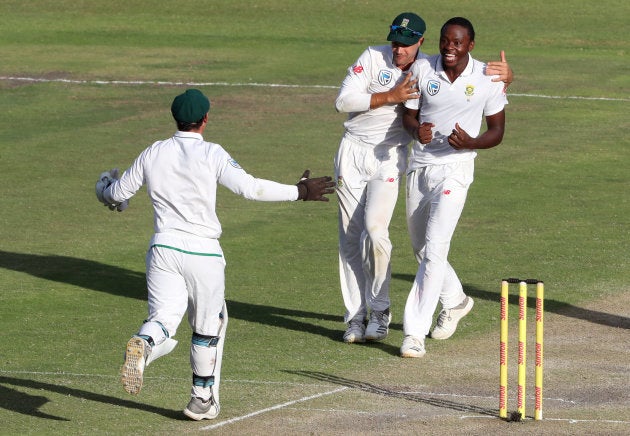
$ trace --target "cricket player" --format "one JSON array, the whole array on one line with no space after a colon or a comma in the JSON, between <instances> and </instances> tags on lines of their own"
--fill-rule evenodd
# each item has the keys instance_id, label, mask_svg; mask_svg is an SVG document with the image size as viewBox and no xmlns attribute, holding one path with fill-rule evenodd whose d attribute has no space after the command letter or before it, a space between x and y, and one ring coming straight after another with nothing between
<instances>
[{"instance_id":1,"label":"cricket player","mask_svg":"<svg viewBox=\"0 0 630 436\"><path fill-rule=\"evenodd\" d=\"M422 17L410 12L398 14L391 24L387 39L392 44L368 47L348 70L335 102L337 111L350 114L344 125L345 131L334 161L337 186L339 225L339 270L341 291L345 308L344 321L347 327L342 339L347 343L383 340L387 335L391 319L390 304L391 255L392 247L388 230L398 194L401 175L405 172L410 138L402 123L403 102L418 100L416 80L407 74L415 60L427 57L420 50L423 43L426 26ZM512 72L504 58L499 62L491 63L488 73L499 75L492 80L505 81L506 87L512 80Z\"/></svg>"},{"instance_id":2,"label":"cricket player","mask_svg":"<svg viewBox=\"0 0 630 436\"><path fill-rule=\"evenodd\" d=\"M185 313L192 330L190 357L192 372L191 398L183 413L193 420L214 419L219 415L219 390L222 356L228 317L224 296L224 270L226 263L219 241L221 226L216 213L216 189L219 184L248 199L262 201L329 201L325 194L334 193L334 182L331 177L310 178L308 169L296 185L287 185L252 177L218 144L205 141L202 135L208 123L209 99L199 90L189 89L172 100L171 111L177 125L177 131L171 138L156 142L144 150L118 180L117 170L102 173L96 185L96 197L112 210L125 210L130 198L145 184L154 210L154 232L146 257L146 276L148 291L148 317L128 342L121 377L124 389L131 394L138 394L142 388L144 368L154 360L172 351L177 343L173 338Z\"/></svg>"},{"instance_id":3,"label":"cricket player","mask_svg":"<svg viewBox=\"0 0 630 436\"><path fill-rule=\"evenodd\" d=\"M441 29L439 45L440 54L416 62L411 69L411 74L418 84L420 99L410 99L405 103L404 126L414 138L407 171L407 195L406 212L409 234L414 252L420 264L406 303L403 322L404 338L400 351L402 357L422 357L425 353L424 341L431 327L434 313L440 300L443 308L430 337L437 339L448 339L455 331L459 320L471 311L473 300L465 295L460 281L447 259L451 239L464 206L468 189L473 180L475 150L494 147L501 142L504 134L506 96L503 84L494 82L486 73L486 65L470 56L475 44L475 32L469 20L457 16L447 21ZM485 116L487 130L480 134L481 125Z\"/></svg>"}]
</instances>

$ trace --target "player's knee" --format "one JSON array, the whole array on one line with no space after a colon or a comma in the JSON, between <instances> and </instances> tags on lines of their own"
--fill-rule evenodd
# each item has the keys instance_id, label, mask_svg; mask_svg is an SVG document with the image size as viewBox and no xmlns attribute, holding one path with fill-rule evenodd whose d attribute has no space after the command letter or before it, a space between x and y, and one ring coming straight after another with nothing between
<instances>
[{"instance_id":1,"label":"player's knee","mask_svg":"<svg viewBox=\"0 0 630 436\"><path fill-rule=\"evenodd\" d=\"M196 346L208 348L212 347L216 347L219 341L220 337L218 336L212 336L202 335L198 333L194 332L192 336L191 343Z\"/></svg>"}]
</instances>

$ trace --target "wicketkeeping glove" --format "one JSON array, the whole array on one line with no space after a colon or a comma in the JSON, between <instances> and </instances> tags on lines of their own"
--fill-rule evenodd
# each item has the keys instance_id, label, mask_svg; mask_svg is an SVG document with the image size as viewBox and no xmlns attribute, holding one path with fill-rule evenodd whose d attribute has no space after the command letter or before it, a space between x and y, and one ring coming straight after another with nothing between
<instances>
[{"instance_id":1,"label":"wicketkeeping glove","mask_svg":"<svg viewBox=\"0 0 630 436\"><path fill-rule=\"evenodd\" d=\"M299 191L298 198L307 201L330 201L324 194L332 194L335 190L335 183L330 176L327 176L315 178L309 178L310 174L310 170L306 170L297 184L298 190Z\"/></svg>"},{"instance_id":2,"label":"wicketkeeping glove","mask_svg":"<svg viewBox=\"0 0 630 436\"><path fill-rule=\"evenodd\" d=\"M116 202L111 202L106 199L104 193L107 188L116 180L118 179L119 173L118 167L114 169L101 173L96 183L95 187L95 191L97 199L111 210L116 210L120 212L124 211L128 206L128 199L120 203Z\"/></svg>"}]
</instances>

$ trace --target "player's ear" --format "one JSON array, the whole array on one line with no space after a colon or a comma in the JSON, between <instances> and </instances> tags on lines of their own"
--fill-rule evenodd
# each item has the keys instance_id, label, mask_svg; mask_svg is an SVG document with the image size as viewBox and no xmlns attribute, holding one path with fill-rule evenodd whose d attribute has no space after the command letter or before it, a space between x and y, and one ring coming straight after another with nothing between
<instances>
[{"instance_id":1,"label":"player's ear","mask_svg":"<svg viewBox=\"0 0 630 436\"><path fill-rule=\"evenodd\" d=\"M475 41L470 41L469 46L469 50L468 50L469 52L473 50L474 49Z\"/></svg>"}]
</instances>

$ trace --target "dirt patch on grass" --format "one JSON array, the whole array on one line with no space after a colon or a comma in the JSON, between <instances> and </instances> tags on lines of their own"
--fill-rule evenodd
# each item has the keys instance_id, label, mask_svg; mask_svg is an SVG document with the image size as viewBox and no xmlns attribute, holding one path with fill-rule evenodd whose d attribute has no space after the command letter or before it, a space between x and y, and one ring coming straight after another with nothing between
<instances>
[{"instance_id":1,"label":"dirt patch on grass","mask_svg":"<svg viewBox=\"0 0 630 436\"><path fill-rule=\"evenodd\" d=\"M366 367L365 373L355 377L345 377L333 374L303 372L302 376L313 381L313 386L306 384L303 390L304 401L294 401L250 419L237 420L216 429L231 434L260 434L262 428L265 433L290 434L422 434L542 434L630 434L630 419L627 412L630 408L630 335L629 322L630 292L626 291L583 306L545 314L544 407L544 421L533 421L534 346L532 337L528 351L528 369L527 419L523 422L508 422L497 418L498 396L498 333L479 338L456 338L446 341L427 341L428 354L422 359L387 358L381 367ZM516 356L512 349L516 342L516 325L510 334L509 411L516 409Z\"/></svg>"}]
</instances>

